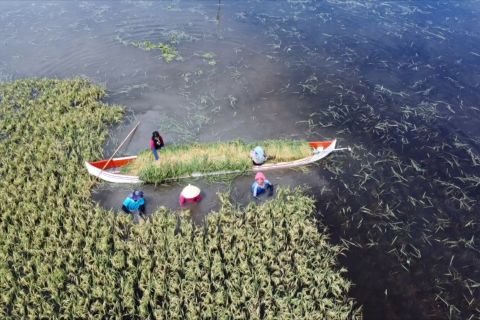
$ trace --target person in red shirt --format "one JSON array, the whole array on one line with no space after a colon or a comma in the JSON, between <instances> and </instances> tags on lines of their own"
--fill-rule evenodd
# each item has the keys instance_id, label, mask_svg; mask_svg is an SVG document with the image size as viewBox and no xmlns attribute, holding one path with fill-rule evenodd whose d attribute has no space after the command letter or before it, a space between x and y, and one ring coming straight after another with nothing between
<instances>
[{"instance_id":1,"label":"person in red shirt","mask_svg":"<svg viewBox=\"0 0 480 320\"><path fill-rule=\"evenodd\" d=\"M184 188L181 193L179 198L179 202L182 207L187 203L197 203L201 201L202 200L201 191L198 187L189 184L189 185Z\"/></svg>"},{"instance_id":2,"label":"person in red shirt","mask_svg":"<svg viewBox=\"0 0 480 320\"><path fill-rule=\"evenodd\" d=\"M164 146L163 138L161 136L158 131L154 131L150 140L150 149L151 149L156 161L159 160L158 151L159 150Z\"/></svg>"}]
</instances>

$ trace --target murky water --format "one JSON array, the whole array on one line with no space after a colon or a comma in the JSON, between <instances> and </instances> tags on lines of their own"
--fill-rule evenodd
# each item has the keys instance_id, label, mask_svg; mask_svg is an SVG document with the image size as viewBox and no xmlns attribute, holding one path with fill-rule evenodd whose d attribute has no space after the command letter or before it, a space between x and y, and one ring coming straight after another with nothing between
<instances>
[{"instance_id":1,"label":"murky water","mask_svg":"<svg viewBox=\"0 0 480 320\"><path fill-rule=\"evenodd\" d=\"M317 140L336 137L341 145L355 147L352 154L336 154L307 172L288 171L267 175L277 185L304 185L318 200L318 215L329 225L334 241L347 244L350 249L341 262L349 269L348 277L356 284L351 293L364 307L366 319L472 319L480 317L480 244L477 236L480 229L480 105L480 36L480 1L315 1L171 2L0 2L0 81L28 77L70 77L82 75L106 86L109 93L108 102L127 106L126 122L113 129L104 152L108 157L138 120L142 123L120 154L134 154L146 148L151 131L159 129L168 144L194 140L202 142L234 139L255 140L284 137ZM206 212L217 209L216 192L231 191L233 200L243 207L251 200L248 193L252 177L240 177L231 182L194 181L203 189L205 198L198 207L192 209L192 217L200 223ZM157 187L144 186L150 211L161 205L176 209L183 183ZM131 187L103 184L94 193L94 200L115 211ZM132 44L146 41L167 43L177 50L182 60L166 63L160 50L145 51Z\"/></svg>"}]
</instances>

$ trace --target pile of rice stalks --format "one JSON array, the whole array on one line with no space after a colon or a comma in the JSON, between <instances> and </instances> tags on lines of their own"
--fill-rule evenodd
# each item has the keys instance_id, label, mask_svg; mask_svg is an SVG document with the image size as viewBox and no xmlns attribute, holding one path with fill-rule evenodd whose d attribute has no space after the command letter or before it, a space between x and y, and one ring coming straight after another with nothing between
<instances>
[{"instance_id":1,"label":"pile of rice stalks","mask_svg":"<svg viewBox=\"0 0 480 320\"><path fill-rule=\"evenodd\" d=\"M304 141L280 140L270 140L249 144L238 140L236 141L200 144L169 145L160 151L160 160L155 162L151 152L147 151L140 154L136 160L122 171L122 173L133 175L139 175L141 180L151 183L160 183L167 180L176 178L197 172L202 173L226 171L243 172L249 170L252 166L252 162L250 156L250 151L257 145L264 147L269 158L268 162L273 163L296 160L309 156L312 152L311 147Z\"/></svg>"}]
</instances>

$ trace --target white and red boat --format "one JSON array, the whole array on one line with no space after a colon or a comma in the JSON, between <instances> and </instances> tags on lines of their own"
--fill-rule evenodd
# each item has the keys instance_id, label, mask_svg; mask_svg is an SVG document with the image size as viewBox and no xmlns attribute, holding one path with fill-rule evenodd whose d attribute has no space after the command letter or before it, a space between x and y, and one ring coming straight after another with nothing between
<instances>
[{"instance_id":1,"label":"white and red boat","mask_svg":"<svg viewBox=\"0 0 480 320\"><path fill-rule=\"evenodd\" d=\"M128 183L130 184L143 183L138 176L126 175L120 173L120 168L134 161L138 156L129 156L125 157L113 158L109 160L102 160L93 162L85 161L85 165L89 173L94 176L109 182L118 183ZM292 161L275 163L267 163L257 166L252 166L250 171L266 171L304 166L318 161L324 158L334 151L348 149L350 148L345 148L335 149L336 145L336 138L335 140L307 142L312 148L312 153L310 156L300 159ZM192 177L198 177L220 175L240 172L242 171L217 171L215 172L211 172L193 173L187 176L177 177L177 179Z\"/></svg>"}]
</instances>

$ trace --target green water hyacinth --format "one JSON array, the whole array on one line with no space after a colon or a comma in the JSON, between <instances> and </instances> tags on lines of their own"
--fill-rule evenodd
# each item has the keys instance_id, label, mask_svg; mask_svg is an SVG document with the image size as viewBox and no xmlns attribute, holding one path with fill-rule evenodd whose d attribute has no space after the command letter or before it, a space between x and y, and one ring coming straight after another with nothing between
<instances>
[{"instance_id":1,"label":"green water hyacinth","mask_svg":"<svg viewBox=\"0 0 480 320\"><path fill-rule=\"evenodd\" d=\"M116 215L92 204L91 189L95 182L82 167L84 159L99 158L109 125L121 119L123 108L102 104L105 90L83 79L67 80L23 80L0 84L0 151L4 156L0 165L0 231L0 319L47 318L100 319L107 318L172 319L252 318L261 319L359 319L361 314L354 301L346 296L351 285L342 275L346 271L338 266L337 257L345 248L330 244L327 235L318 231L318 222L313 218L314 201L299 190L279 189L275 198L261 205L250 205L243 210L236 209L226 193L220 195L221 209L209 215L204 227L195 226L188 217L181 217L162 207L154 214L151 222L136 225L125 215Z\"/></svg>"}]
</instances>

